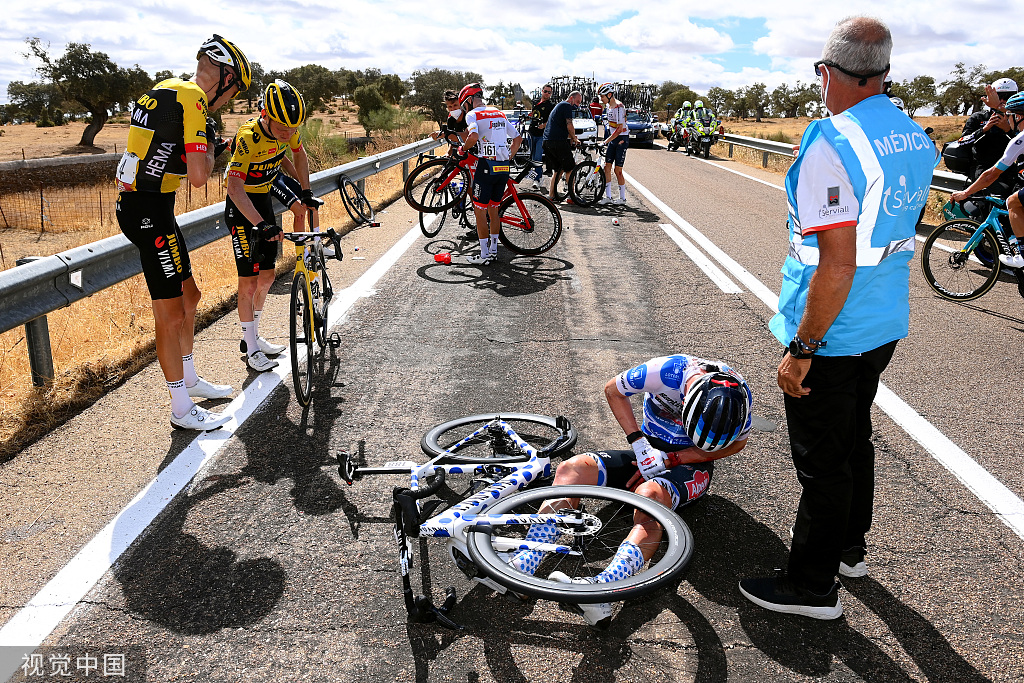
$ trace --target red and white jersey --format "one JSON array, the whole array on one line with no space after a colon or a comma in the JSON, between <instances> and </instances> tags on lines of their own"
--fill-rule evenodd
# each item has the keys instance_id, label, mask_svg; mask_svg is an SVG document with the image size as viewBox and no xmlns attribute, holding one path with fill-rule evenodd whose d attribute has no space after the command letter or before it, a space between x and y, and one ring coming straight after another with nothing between
<instances>
[{"instance_id":1,"label":"red and white jersey","mask_svg":"<svg viewBox=\"0 0 1024 683\"><path fill-rule=\"evenodd\" d=\"M627 134L626 117L626 109L624 105L620 103L616 106L607 108L605 115L606 128L610 131L612 131L620 126L624 129L622 134Z\"/></svg>"},{"instance_id":2,"label":"red and white jersey","mask_svg":"<svg viewBox=\"0 0 1024 683\"><path fill-rule=\"evenodd\" d=\"M465 118L467 125L467 134L477 133L479 137L477 145L478 157L499 161L507 161L511 158L509 152L511 140L519 136L519 132L500 110L492 106L484 106L470 111Z\"/></svg>"}]
</instances>

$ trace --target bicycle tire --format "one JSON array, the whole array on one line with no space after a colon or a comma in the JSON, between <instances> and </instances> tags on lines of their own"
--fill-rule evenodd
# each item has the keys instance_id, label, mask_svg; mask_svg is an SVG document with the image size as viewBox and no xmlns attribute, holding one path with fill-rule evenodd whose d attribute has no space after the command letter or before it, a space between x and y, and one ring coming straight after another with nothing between
<instances>
[{"instance_id":1,"label":"bicycle tire","mask_svg":"<svg viewBox=\"0 0 1024 683\"><path fill-rule=\"evenodd\" d=\"M406 181L403 194L408 204L418 211L429 213L439 213L453 207L468 191L470 180L467 169L453 165L453 158L443 158L426 162L412 171ZM425 191L419 195L415 192L415 188L422 181L426 182ZM454 192L446 194L445 190L454 184Z\"/></svg>"},{"instance_id":2,"label":"bicycle tire","mask_svg":"<svg viewBox=\"0 0 1024 683\"><path fill-rule=\"evenodd\" d=\"M605 170L593 160L587 160L575 166L570 173L568 182L570 197L576 205L585 207L594 205L601 197L606 184ZM596 169L597 177L592 179L591 175Z\"/></svg>"},{"instance_id":3,"label":"bicycle tire","mask_svg":"<svg viewBox=\"0 0 1024 683\"><path fill-rule=\"evenodd\" d=\"M526 210L527 216L522 216L514 194L505 198L499 206L499 239L509 250L522 255L539 255L549 250L558 242L562 229L562 222L560 212L553 202L546 197L535 193L518 193L518 198Z\"/></svg>"},{"instance_id":4,"label":"bicycle tire","mask_svg":"<svg viewBox=\"0 0 1024 683\"><path fill-rule=\"evenodd\" d=\"M921 263L925 281L932 290L942 297L954 301L967 301L975 299L987 293L997 280L1001 270L1001 263L996 257L986 262L971 254L965 253L961 249L981 226L973 220L961 219L946 222L937 227L925 240L922 250ZM995 256L1001 253L997 238L989 228L984 228L985 233L976 249Z\"/></svg>"},{"instance_id":5,"label":"bicycle tire","mask_svg":"<svg viewBox=\"0 0 1024 683\"><path fill-rule=\"evenodd\" d=\"M346 209L353 221L358 225L373 222L375 216L371 205L357 185L347 177L343 176L341 180L341 192Z\"/></svg>"},{"instance_id":6,"label":"bicycle tire","mask_svg":"<svg viewBox=\"0 0 1024 683\"><path fill-rule=\"evenodd\" d=\"M290 301L290 349L293 383L297 399L302 406L307 406L310 401L312 385L314 345L314 335L311 318L311 304L305 274L297 273L293 280ZM304 348L305 352L305 359L299 359L299 351Z\"/></svg>"},{"instance_id":7,"label":"bicycle tire","mask_svg":"<svg viewBox=\"0 0 1024 683\"><path fill-rule=\"evenodd\" d=\"M496 418L500 418L510 424L519 436L532 446L541 449L551 444L559 435L555 418L543 415L520 413L487 413L458 418L437 425L426 432L421 440L421 449L428 456L433 458L446 453L448 449ZM494 444L490 436L484 436L465 445L460 451L448 454L447 458L455 462L485 464L496 464L506 462L519 462L529 458L520 451L499 454L498 449L507 444ZM570 427L570 436L550 457L560 455L571 450L577 441L576 428ZM477 455L473 450L482 450L485 454ZM485 452L487 448L491 449L490 455Z\"/></svg>"},{"instance_id":8,"label":"bicycle tire","mask_svg":"<svg viewBox=\"0 0 1024 683\"><path fill-rule=\"evenodd\" d=\"M643 595L671 582L681 574L691 559L694 547L693 535L688 526L679 516L661 504L628 491L603 487L574 485L546 487L522 491L498 502L486 510L485 515L514 514L532 514L538 511L545 500L573 498L580 501L572 515L587 514L601 523L586 527L580 533L572 533L568 524L555 542L572 547L578 554L548 553L534 574L521 572L508 563L508 556L499 555L493 544L497 539L523 541L530 525L489 523L486 532L474 532L472 527L466 537L470 556L479 570L498 583L516 592L539 598L574 604L616 602ZM555 569L571 576L593 577L605 569L621 543L632 530L634 508L655 519L664 528L660 545L648 565L632 576L601 584L579 583L565 584L538 575L546 576Z\"/></svg>"},{"instance_id":9,"label":"bicycle tire","mask_svg":"<svg viewBox=\"0 0 1024 683\"><path fill-rule=\"evenodd\" d=\"M432 223L426 223L425 216L432 215L425 212L418 212L420 229L422 234L428 239L436 236L442 229L449 215L450 210L433 214L435 217ZM430 186L425 186L422 198L425 202L427 193L431 191ZM451 192L451 188L446 188L444 192Z\"/></svg>"}]
</instances>

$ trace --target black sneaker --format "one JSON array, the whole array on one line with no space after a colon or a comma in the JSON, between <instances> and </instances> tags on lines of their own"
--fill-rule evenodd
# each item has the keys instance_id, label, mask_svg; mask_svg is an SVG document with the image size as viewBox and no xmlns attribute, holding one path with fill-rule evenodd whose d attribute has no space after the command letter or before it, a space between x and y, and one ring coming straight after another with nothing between
<instances>
[{"instance_id":1,"label":"black sneaker","mask_svg":"<svg viewBox=\"0 0 1024 683\"><path fill-rule=\"evenodd\" d=\"M865 561L866 549L862 547L856 546L843 551L839 567L839 574L845 577L856 578L866 576L868 572Z\"/></svg>"},{"instance_id":2,"label":"black sneaker","mask_svg":"<svg viewBox=\"0 0 1024 683\"><path fill-rule=\"evenodd\" d=\"M831 590L823 595L817 594L796 585L782 572L778 572L775 576L740 580L739 585L740 592L752 602L766 609L778 612L801 615L817 619L829 620L839 618L844 611L838 595L839 583L834 584Z\"/></svg>"}]
</instances>

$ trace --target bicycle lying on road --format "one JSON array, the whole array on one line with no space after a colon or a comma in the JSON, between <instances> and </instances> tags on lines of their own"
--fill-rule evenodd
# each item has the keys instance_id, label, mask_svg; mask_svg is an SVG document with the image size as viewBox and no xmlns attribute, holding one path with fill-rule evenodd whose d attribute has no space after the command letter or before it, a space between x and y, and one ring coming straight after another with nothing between
<instances>
[{"instance_id":1,"label":"bicycle lying on road","mask_svg":"<svg viewBox=\"0 0 1024 683\"><path fill-rule=\"evenodd\" d=\"M380 223L376 221L375 213L371 203L367 199L359 186L343 174L338 177L339 190L346 210L357 226L367 223L369 227L379 227Z\"/></svg>"},{"instance_id":2,"label":"bicycle lying on road","mask_svg":"<svg viewBox=\"0 0 1024 683\"><path fill-rule=\"evenodd\" d=\"M518 191L516 184L523 181L532 167L528 164L515 179L510 177L498 209L499 219L499 240L510 250L521 255L536 255L546 252L556 244L562 232L562 220L560 212L553 202L540 194ZM404 197L413 208L423 213L443 213L464 202L469 191L470 173L477 158L467 154L448 156L427 161L411 172L404 186Z\"/></svg>"},{"instance_id":3,"label":"bicycle lying on road","mask_svg":"<svg viewBox=\"0 0 1024 683\"><path fill-rule=\"evenodd\" d=\"M1008 239L1008 229L1003 220L1008 217L1004 199L995 196L973 197L972 202L990 205L989 214L981 223L968 219L957 219L940 224L924 241L921 260L925 281L935 292L944 298L955 301L969 301L984 295L993 287L1003 268L1011 270L1016 276L1020 293L1024 297L1024 273L1019 269L1013 269L1003 265L998 258L999 254L1012 254Z\"/></svg>"},{"instance_id":4,"label":"bicycle lying on road","mask_svg":"<svg viewBox=\"0 0 1024 683\"><path fill-rule=\"evenodd\" d=\"M383 467L356 466L353 453L338 453L339 473L348 484L370 475L406 475L411 485L394 489L392 513L405 601L410 622L436 621L450 628L462 628L447 615L457 599L454 587L448 588L443 605L436 607L429 596L414 595L409 574L413 559L411 539L425 536L445 539L449 556L466 577L503 594L532 596L572 605L619 601L650 592L676 579L688 563L693 551L693 536L684 521L663 505L628 491L595 486L543 486L553 473L550 458L570 451L576 441L576 433L568 419L529 414L485 414L460 418L437 425L424 435L420 447L431 459L423 465L405 461L385 463ZM564 583L548 577L556 570L569 576L592 577L603 571L634 526L634 510L653 517L665 529L659 547L648 565L632 576L604 583ZM448 475L469 474L474 479L459 501L443 509L444 500L423 501L445 487ZM547 553L534 574L516 569L509 560L522 550L538 550ZM534 524L554 523L560 534L546 543L527 539L527 533Z\"/></svg>"}]
</instances>

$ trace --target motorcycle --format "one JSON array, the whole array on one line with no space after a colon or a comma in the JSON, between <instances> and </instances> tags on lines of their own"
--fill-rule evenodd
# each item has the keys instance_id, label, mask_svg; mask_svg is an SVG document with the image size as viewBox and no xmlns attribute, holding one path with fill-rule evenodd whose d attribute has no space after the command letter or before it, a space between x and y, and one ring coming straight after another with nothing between
<instances>
[{"instance_id":1,"label":"motorcycle","mask_svg":"<svg viewBox=\"0 0 1024 683\"><path fill-rule=\"evenodd\" d=\"M699 155L709 159L711 146L719 140L720 124L711 113L702 112L695 115L690 119L687 140L685 149L688 155Z\"/></svg>"},{"instance_id":2,"label":"motorcycle","mask_svg":"<svg viewBox=\"0 0 1024 683\"><path fill-rule=\"evenodd\" d=\"M669 136L669 141L667 146L670 151L673 151L686 144L687 134L687 130L681 121L676 121L671 124L672 126L671 132Z\"/></svg>"}]
</instances>

